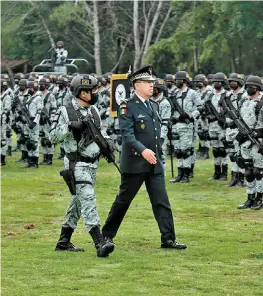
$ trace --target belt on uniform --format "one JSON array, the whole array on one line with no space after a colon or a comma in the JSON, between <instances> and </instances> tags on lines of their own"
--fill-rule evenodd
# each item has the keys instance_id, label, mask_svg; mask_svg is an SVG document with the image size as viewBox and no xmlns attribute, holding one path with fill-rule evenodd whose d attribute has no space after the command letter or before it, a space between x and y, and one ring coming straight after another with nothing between
<instances>
[{"instance_id":1,"label":"belt on uniform","mask_svg":"<svg viewBox=\"0 0 263 296\"><path fill-rule=\"evenodd\" d=\"M79 155L77 157L77 162L93 163L95 163L98 159L98 157L92 157L94 158L90 157L87 157L86 155L86 157Z\"/></svg>"},{"instance_id":2,"label":"belt on uniform","mask_svg":"<svg viewBox=\"0 0 263 296\"><path fill-rule=\"evenodd\" d=\"M215 118L208 118L208 122L211 123L217 121L217 119Z\"/></svg>"}]
</instances>

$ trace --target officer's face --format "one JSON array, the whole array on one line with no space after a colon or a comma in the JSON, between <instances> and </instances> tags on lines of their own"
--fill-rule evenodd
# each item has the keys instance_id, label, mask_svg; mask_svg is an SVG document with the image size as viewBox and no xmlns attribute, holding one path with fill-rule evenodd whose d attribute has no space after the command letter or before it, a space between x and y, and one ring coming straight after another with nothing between
<instances>
[{"instance_id":1,"label":"officer's face","mask_svg":"<svg viewBox=\"0 0 263 296\"><path fill-rule=\"evenodd\" d=\"M137 81L135 84L135 89L138 94L142 97L145 98L149 98L153 95L153 91L154 87L153 81Z\"/></svg>"}]
</instances>

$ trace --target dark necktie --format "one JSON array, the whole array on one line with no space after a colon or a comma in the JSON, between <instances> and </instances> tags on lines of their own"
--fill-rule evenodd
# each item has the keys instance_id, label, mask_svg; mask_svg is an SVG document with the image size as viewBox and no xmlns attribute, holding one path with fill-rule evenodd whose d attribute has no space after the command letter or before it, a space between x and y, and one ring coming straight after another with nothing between
<instances>
[{"instance_id":1,"label":"dark necktie","mask_svg":"<svg viewBox=\"0 0 263 296\"><path fill-rule=\"evenodd\" d=\"M150 104L149 100L145 100L146 107L150 110L151 110Z\"/></svg>"}]
</instances>

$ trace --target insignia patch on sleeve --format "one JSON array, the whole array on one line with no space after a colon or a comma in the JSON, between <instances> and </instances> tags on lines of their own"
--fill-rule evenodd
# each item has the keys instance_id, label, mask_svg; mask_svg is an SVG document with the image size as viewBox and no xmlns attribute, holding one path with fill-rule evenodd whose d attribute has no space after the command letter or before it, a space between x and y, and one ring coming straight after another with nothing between
<instances>
[{"instance_id":1,"label":"insignia patch on sleeve","mask_svg":"<svg viewBox=\"0 0 263 296\"><path fill-rule=\"evenodd\" d=\"M127 106L126 104L121 104L119 108L119 115L124 115L128 113Z\"/></svg>"}]
</instances>

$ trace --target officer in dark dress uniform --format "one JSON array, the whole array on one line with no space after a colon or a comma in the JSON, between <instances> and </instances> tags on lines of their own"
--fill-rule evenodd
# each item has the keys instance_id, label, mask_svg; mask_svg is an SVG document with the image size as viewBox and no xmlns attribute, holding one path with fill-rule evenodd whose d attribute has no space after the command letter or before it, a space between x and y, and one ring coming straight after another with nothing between
<instances>
[{"instance_id":1,"label":"officer in dark dress uniform","mask_svg":"<svg viewBox=\"0 0 263 296\"><path fill-rule=\"evenodd\" d=\"M177 243L174 229L174 225L172 212L165 186L164 170L161 155L161 147L162 145L160 136L161 128L161 119L158 114L158 105L155 101L151 99L153 92L153 85L152 66L149 65L132 74L129 78L133 84L135 91L134 96L126 103L121 104L119 110L119 123L122 136L122 151L120 165L122 172L120 190L112 206L105 224L102 229L103 236L110 241L115 237L122 221L133 199L144 182L151 201L153 212L161 233L161 248L186 249L186 245Z\"/></svg>"}]
</instances>

